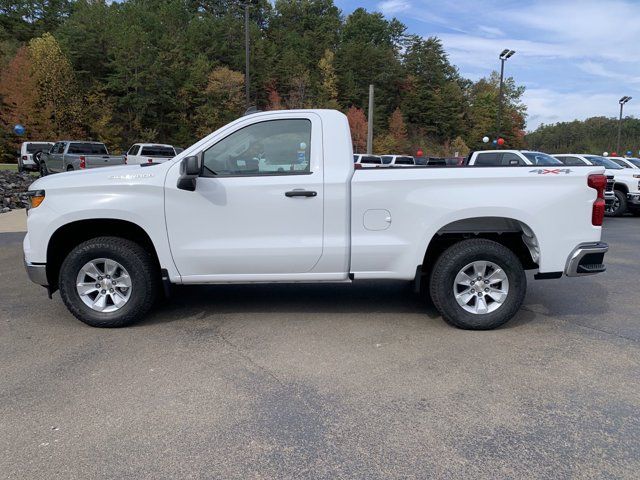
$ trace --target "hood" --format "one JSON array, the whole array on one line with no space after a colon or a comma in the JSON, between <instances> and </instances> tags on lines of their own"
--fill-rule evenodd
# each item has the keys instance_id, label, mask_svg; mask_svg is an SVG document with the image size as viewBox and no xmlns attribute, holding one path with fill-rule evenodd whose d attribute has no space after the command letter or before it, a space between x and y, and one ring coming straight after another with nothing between
<instances>
[{"instance_id":1,"label":"hood","mask_svg":"<svg viewBox=\"0 0 640 480\"><path fill-rule=\"evenodd\" d=\"M53 174L40 178L30 185L29 190L49 190L65 188L118 185L154 184L163 183L166 172L174 162L166 162L161 164L145 165L125 165L82 170Z\"/></svg>"}]
</instances>

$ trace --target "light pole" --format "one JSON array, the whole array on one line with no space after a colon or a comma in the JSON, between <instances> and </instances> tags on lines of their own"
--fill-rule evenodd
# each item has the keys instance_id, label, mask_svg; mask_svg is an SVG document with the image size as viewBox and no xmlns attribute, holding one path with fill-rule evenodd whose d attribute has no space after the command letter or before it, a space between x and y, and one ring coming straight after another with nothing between
<instances>
[{"instance_id":1,"label":"light pole","mask_svg":"<svg viewBox=\"0 0 640 480\"><path fill-rule=\"evenodd\" d=\"M623 115L623 108L624 104L625 104L633 98L628 96L624 96L619 100L620 110L618 128L616 154L620 155L621 130Z\"/></svg>"},{"instance_id":2,"label":"light pole","mask_svg":"<svg viewBox=\"0 0 640 480\"><path fill-rule=\"evenodd\" d=\"M498 106L497 127L497 134L496 139L500 138L501 132L501 126L503 102L503 93L504 71L504 65L506 60L516 53L514 50L504 49L499 56L501 63L500 81L499 90L499 102Z\"/></svg>"},{"instance_id":3,"label":"light pole","mask_svg":"<svg viewBox=\"0 0 640 480\"><path fill-rule=\"evenodd\" d=\"M245 40L245 87L246 103L246 107L249 108L250 104L250 65L249 67L250 59L250 47L249 24L249 2L247 2L241 5L244 7L244 18Z\"/></svg>"}]
</instances>

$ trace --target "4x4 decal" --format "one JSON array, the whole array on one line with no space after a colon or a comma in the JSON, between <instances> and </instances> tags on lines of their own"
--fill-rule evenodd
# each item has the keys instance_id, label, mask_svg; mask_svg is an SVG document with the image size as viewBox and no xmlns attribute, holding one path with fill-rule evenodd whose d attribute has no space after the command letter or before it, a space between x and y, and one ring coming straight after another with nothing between
<instances>
[{"instance_id":1,"label":"4x4 decal","mask_svg":"<svg viewBox=\"0 0 640 480\"><path fill-rule=\"evenodd\" d=\"M562 174L567 174L571 173L572 169L562 168L564 169L556 168L550 169L544 168L546 169L538 169L530 170L529 173L536 173L541 175L552 174L556 175L559 174L564 173Z\"/></svg>"}]
</instances>

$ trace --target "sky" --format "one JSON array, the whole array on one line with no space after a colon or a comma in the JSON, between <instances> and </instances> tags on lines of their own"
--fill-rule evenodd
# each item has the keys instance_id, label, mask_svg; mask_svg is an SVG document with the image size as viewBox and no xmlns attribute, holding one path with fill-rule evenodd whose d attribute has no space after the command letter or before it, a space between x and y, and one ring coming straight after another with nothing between
<instances>
[{"instance_id":1,"label":"sky","mask_svg":"<svg viewBox=\"0 0 640 480\"><path fill-rule=\"evenodd\" d=\"M527 130L533 130L542 123L546 124L598 116L618 117L619 113L618 99L626 95L634 97L624 108L624 115L640 118L640 0L534 0L530 1L496 0L334 0L346 15L358 7L381 12L388 18L396 17L406 25L408 33L441 38L452 63L464 77L476 80L500 69L499 54L506 47L517 52L505 64L505 76L512 76L518 85L526 86L524 101L528 107Z\"/></svg>"}]
</instances>

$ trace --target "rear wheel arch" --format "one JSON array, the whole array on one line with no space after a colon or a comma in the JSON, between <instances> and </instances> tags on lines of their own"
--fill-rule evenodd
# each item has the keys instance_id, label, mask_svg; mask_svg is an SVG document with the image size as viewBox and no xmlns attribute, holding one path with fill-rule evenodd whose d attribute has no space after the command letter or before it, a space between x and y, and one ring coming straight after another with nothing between
<instances>
[{"instance_id":1,"label":"rear wheel arch","mask_svg":"<svg viewBox=\"0 0 640 480\"><path fill-rule=\"evenodd\" d=\"M433 266L440 256L451 246L461 241L475 238L492 240L510 249L519 259L525 269L533 269L538 268L540 252L538 239L531 227L522 221L507 217L474 217L452 222L440 228L432 238L426 248L422 262L421 271L422 275L428 277Z\"/></svg>"},{"instance_id":2,"label":"rear wheel arch","mask_svg":"<svg viewBox=\"0 0 640 480\"><path fill-rule=\"evenodd\" d=\"M107 236L123 238L134 242L142 246L146 251L150 253L159 274L160 270L159 258L155 246L147 232L140 226L132 222L119 219L91 219L75 221L59 227L50 238L47 248L47 277L50 286L55 290L58 286L58 275L63 261L74 248L84 242L93 238Z\"/></svg>"},{"instance_id":3,"label":"rear wheel arch","mask_svg":"<svg viewBox=\"0 0 640 480\"><path fill-rule=\"evenodd\" d=\"M618 190L626 194L629 193L629 189L627 185L623 183L615 183L614 186L614 190Z\"/></svg>"}]
</instances>

